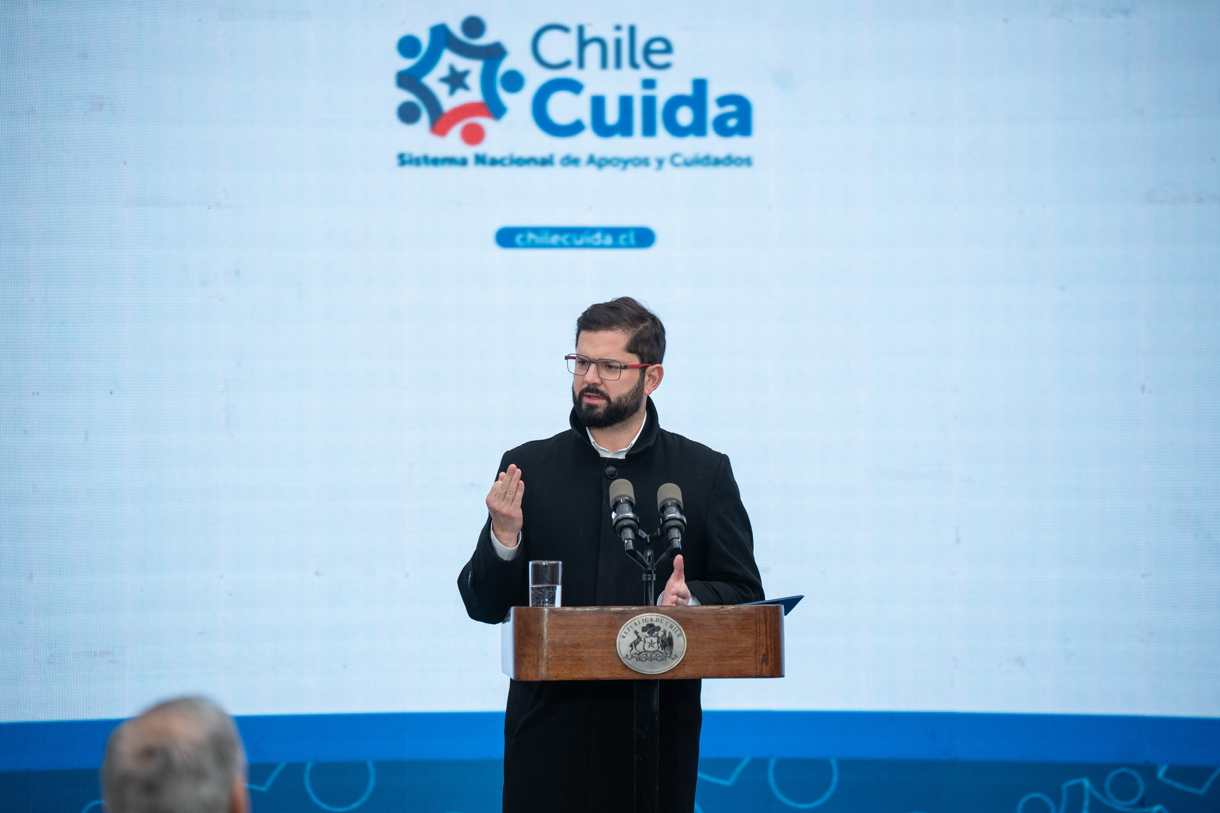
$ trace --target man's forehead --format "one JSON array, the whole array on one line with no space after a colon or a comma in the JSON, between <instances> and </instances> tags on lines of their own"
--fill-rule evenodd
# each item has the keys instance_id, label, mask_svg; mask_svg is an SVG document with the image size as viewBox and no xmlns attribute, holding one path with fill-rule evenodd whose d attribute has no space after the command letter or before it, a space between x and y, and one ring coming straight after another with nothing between
<instances>
[{"instance_id":1,"label":"man's forehead","mask_svg":"<svg viewBox=\"0 0 1220 813\"><path fill-rule=\"evenodd\" d=\"M606 358L623 360L628 356L634 358L634 354L628 353L626 349L627 344L630 339L630 334L624 331L610 330L612 331L582 331L578 337L577 351L592 358Z\"/></svg>"}]
</instances>

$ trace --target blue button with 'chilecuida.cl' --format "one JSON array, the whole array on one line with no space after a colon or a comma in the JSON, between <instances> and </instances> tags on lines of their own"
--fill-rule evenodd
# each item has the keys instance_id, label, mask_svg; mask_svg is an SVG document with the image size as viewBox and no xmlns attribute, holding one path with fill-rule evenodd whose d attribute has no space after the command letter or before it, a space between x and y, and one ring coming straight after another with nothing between
<instances>
[{"instance_id":1,"label":"blue button with 'chilecuida.cl'","mask_svg":"<svg viewBox=\"0 0 1220 813\"><path fill-rule=\"evenodd\" d=\"M505 227L498 230L495 237L497 245L503 248L572 249L642 249L651 247L656 239L654 232L646 227L551 226L547 227Z\"/></svg>"}]
</instances>

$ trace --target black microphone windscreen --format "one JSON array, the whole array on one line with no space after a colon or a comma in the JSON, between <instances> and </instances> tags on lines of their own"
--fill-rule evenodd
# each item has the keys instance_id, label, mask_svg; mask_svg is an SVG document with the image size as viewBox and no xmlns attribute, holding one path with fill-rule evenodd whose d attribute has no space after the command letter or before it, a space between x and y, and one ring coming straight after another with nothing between
<instances>
[{"instance_id":1,"label":"black microphone windscreen","mask_svg":"<svg viewBox=\"0 0 1220 813\"><path fill-rule=\"evenodd\" d=\"M658 510L667 500L675 500L681 508L683 506L681 490L677 485L670 483L666 483L659 488L657 494L657 502Z\"/></svg>"},{"instance_id":2,"label":"black microphone windscreen","mask_svg":"<svg viewBox=\"0 0 1220 813\"><path fill-rule=\"evenodd\" d=\"M609 498L612 505L624 496L634 503L635 499L633 486L628 480L619 478L613 481L610 486L609 491Z\"/></svg>"}]
</instances>

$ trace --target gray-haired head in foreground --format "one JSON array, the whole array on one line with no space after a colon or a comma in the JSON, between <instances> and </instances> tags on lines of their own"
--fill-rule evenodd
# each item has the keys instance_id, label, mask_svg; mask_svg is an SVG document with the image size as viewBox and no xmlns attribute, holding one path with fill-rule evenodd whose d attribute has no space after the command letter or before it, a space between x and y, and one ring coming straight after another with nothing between
<instances>
[{"instance_id":1,"label":"gray-haired head in foreground","mask_svg":"<svg viewBox=\"0 0 1220 813\"><path fill-rule=\"evenodd\" d=\"M239 781L245 775L246 757L235 723L227 713L205 698L187 697L161 703L120 725L112 734L107 744L101 774L103 797L109 813L226 813L230 810Z\"/></svg>"}]
</instances>

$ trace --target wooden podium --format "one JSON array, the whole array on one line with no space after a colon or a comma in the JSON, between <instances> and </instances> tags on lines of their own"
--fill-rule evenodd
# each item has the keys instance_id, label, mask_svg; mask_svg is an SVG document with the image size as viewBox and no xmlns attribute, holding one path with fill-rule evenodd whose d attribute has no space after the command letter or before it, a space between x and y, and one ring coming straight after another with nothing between
<instances>
[{"instance_id":1,"label":"wooden podium","mask_svg":"<svg viewBox=\"0 0 1220 813\"><path fill-rule=\"evenodd\" d=\"M760 605L677 607L593 607L547 608L514 607L502 627L502 669L511 679L523 681L566 680L630 680L634 683L635 789L636 813L657 813L659 807L660 680L708 678L772 678L784 676L784 608L776 604ZM627 628L633 623L638 630L648 619L637 621L640 616L661 616L676 623L681 632L669 633L671 646L674 636L684 640L684 651L677 663L658 674L640 673L627 665L628 656L620 655L620 641L639 640L639 633Z\"/></svg>"}]
</instances>

